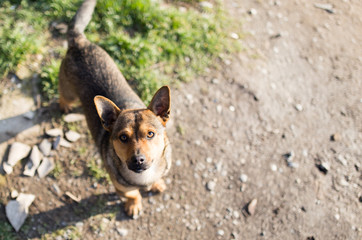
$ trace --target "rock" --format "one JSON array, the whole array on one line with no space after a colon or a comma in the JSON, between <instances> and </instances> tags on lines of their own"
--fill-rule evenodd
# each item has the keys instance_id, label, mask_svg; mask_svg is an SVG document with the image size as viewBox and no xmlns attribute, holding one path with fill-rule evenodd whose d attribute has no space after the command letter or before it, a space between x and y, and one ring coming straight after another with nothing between
<instances>
[{"instance_id":1,"label":"rock","mask_svg":"<svg viewBox=\"0 0 362 240\"><path fill-rule=\"evenodd\" d=\"M44 157L42 162L37 170L39 177L42 178L49 174L55 167L55 164L53 160L46 157Z\"/></svg>"},{"instance_id":2,"label":"rock","mask_svg":"<svg viewBox=\"0 0 362 240\"><path fill-rule=\"evenodd\" d=\"M14 229L18 232L21 227L23 224L27 216L29 211L28 209L31 204L34 200L35 196L31 194L26 194L20 193L16 200L10 200L6 206L6 215Z\"/></svg>"},{"instance_id":3,"label":"rock","mask_svg":"<svg viewBox=\"0 0 362 240\"><path fill-rule=\"evenodd\" d=\"M296 110L300 112L303 111L303 106L300 104L296 104L295 107Z\"/></svg>"},{"instance_id":4,"label":"rock","mask_svg":"<svg viewBox=\"0 0 362 240\"><path fill-rule=\"evenodd\" d=\"M230 37L234 39L239 39L239 35L236 33L232 32L231 34L230 32Z\"/></svg>"},{"instance_id":5,"label":"rock","mask_svg":"<svg viewBox=\"0 0 362 240\"><path fill-rule=\"evenodd\" d=\"M327 12L332 14L335 13L335 9L334 11L333 6L332 4L325 3L327 4L320 3L316 3L313 5L317 8L325 10Z\"/></svg>"},{"instance_id":6,"label":"rock","mask_svg":"<svg viewBox=\"0 0 362 240\"><path fill-rule=\"evenodd\" d=\"M232 113L233 112L235 111L235 107L231 105L230 107L229 105L229 109Z\"/></svg>"},{"instance_id":7,"label":"rock","mask_svg":"<svg viewBox=\"0 0 362 240\"><path fill-rule=\"evenodd\" d=\"M74 141L80 140L78 139L82 136L80 134L74 131L71 130L65 133L65 135L66 139L71 142L76 142Z\"/></svg>"},{"instance_id":8,"label":"rock","mask_svg":"<svg viewBox=\"0 0 362 240\"><path fill-rule=\"evenodd\" d=\"M42 152L44 156L49 156L51 151L52 145L52 143L46 139L42 139L44 140L39 144L39 148L41 152Z\"/></svg>"},{"instance_id":9,"label":"rock","mask_svg":"<svg viewBox=\"0 0 362 240\"><path fill-rule=\"evenodd\" d=\"M205 1L201 1L203 2L200 2L200 6L203 8L213 9L211 8L213 8L213 4L209 2Z\"/></svg>"},{"instance_id":10,"label":"rock","mask_svg":"<svg viewBox=\"0 0 362 240\"><path fill-rule=\"evenodd\" d=\"M58 128L53 128L55 129L50 129L45 132L46 134L47 135L51 137L54 137L63 136L63 132L62 130Z\"/></svg>"},{"instance_id":11,"label":"rock","mask_svg":"<svg viewBox=\"0 0 362 240\"><path fill-rule=\"evenodd\" d=\"M334 133L336 134L331 135L330 140L336 142L341 140L341 135L338 133Z\"/></svg>"},{"instance_id":12,"label":"rock","mask_svg":"<svg viewBox=\"0 0 362 240\"><path fill-rule=\"evenodd\" d=\"M252 199L254 200L251 200L247 207L247 211L250 215L254 215L255 213L257 203L257 199Z\"/></svg>"},{"instance_id":13,"label":"rock","mask_svg":"<svg viewBox=\"0 0 362 240\"><path fill-rule=\"evenodd\" d=\"M224 236L225 233L224 230L220 229L217 231L217 234L220 236Z\"/></svg>"},{"instance_id":14,"label":"rock","mask_svg":"<svg viewBox=\"0 0 362 240\"><path fill-rule=\"evenodd\" d=\"M59 145L61 138L60 134L59 136L57 136L53 142L52 147L54 150L57 149L57 148Z\"/></svg>"},{"instance_id":15,"label":"rock","mask_svg":"<svg viewBox=\"0 0 362 240\"><path fill-rule=\"evenodd\" d=\"M214 181L209 181L208 183L207 181L206 188L209 192L210 191L214 191L214 190L216 186L216 182Z\"/></svg>"},{"instance_id":16,"label":"rock","mask_svg":"<svg viewBox=\"0 0 362 240\"><path fill-rule=\"evenodd\" d=\"M11 166L11 167L15 166L18 161L26 157L29 153L31 149L31 147L25 144L18 142L14 142L10 147L9 154L7 162L7 164Z\"/></svg>"},{"instance_id":17,"label":"rock","mask_svg":"<svg viewBox=\"0 0 362 240\"><path fill-rule=\"evenodd\" d=\"M272 171L277 171L277 169L278 169L276 164L271 164L270 167Z\"/></svg>"},{"instance_id":18,"label":"rock","mask_svg":"<svg viewBox=\"0 0 362 240\"><path fill-rule=\"evenodd\" d=\"M27 176L33 177L37 168L38 168L41 160L41 154L38 147L37 146L33 146L29 159L26 165L25 165L23 174Z\"/></svg>"},{"instance_id":19,"label":"rock","mask_svg":"<svg viewBox=\"0 0 362 240\"><path fill-rule=\"evenodd\" d=\"M288 167L293 168L298 168L299 167L299 163L295 162L288 161L287 164Z\"/></svg>"},{"instance_id":20,"label":"rock","mask_svg":"<svg viewBox=\"0 0 362 240\"><path fill-rule=\"evenodd\" d=\"M253 8L251 8L248 12L248 14L252 15L256 15L257 14L257 10Z\"/></svg>"},{"instance_id":21,"label":"rock","mask_svg":"<svg viewBox=\"0 0 362 240\"><path fill-rule=\"evenodd\" d=\"M330 165L329 163L318 160L316 163L316 166L319 170L320 171L325 174L327 174L330 169Z\"/></svg>"},{"instance_id":22,"label":"rock","mask_svg":"<svg viewBox=\"0 0 362 240\"><path fill-rule=\"evenodd\" d=\"M3 162L3 166L2 167L6 174L11 174L13 171L13 167L6 162Z\"/></svg>"},{"instance_id":23,"label":"rock","mask_svg":"<svg viewBox=\"0 0 362 240\"><path fill-rule=\"evenodd\" d=\"M25 119L32 120L34 118L35 114L35 112L34 111L30 111L25 113L24 112L23 116Z\"/></svg>"},{"instance_id":24,"label":"rock","mask_svg":"<svg viewBox=\"0 0 362 240\"><path fill-rule=\"evenodd\" d=\"M128 230L124 228L118 228L116 229L118 233L121 237L123 237L128 235Z\"/></svg>"},{"instance_id":25,"label":"rock","mask_svg":"<svg viewBox=\"0 0 362 240\"><path fill-rule=\"evenodd\" d=\"M16 190L12 190L11 193L11 198L14 199L18 197L19 195L18 191Z\"/></svg>"},{"instance_id":26,"label":"rock","mask_svg":"<svg viewBox=\"0 0 362 240\"><path fill-rule=\"evenodd\" d=\"M55 182L53 185L52 183L52 190L55 190L53 191L57 194L55 195L61 196L61 191L59 187Z\"/></svg>"},{"instance_id":27,"label":"rock","mask_svg":"<svg viewBox=\"0 0 362 240\"><path fill-rule=\"evenodd\" d=\"M71 113L72 114L68 114L64 117L64 121L68 123L73 122L81 121L85 120L85 116L83 114Z\"/></svg>"},{"instance_id":28,"label":"rock","mask_svg":"<svg viewBox=\"0 0 362 240\"><path fill-rule=\"evenodd\" d=\"M292 151L284 154L283 155L284 158L288 163L290 160L291 162L294 157L294 152Z\"/></svg>"},{"instance_id":29,"label":"rock","mask_svg":"<svg viewBox=\"0 0 362 240\"><path fill-rule=\"evenodd\" d=\"M243 181L243 183L247 182L248 178L249 177L245 174L241 174L239 178L242 183Z\"/></svg>"},{"instance_id":30,"label":"rock","mask_svg":"<svg viewBox=\"0 0 362 240\"><path fill-rule=\"evenodd\" d=\"M217 105L216 108L217 112L220 113L222 112L222 106L221 105Z\"/></svg>"},{"instance_id":31,"label":"rock","mask_svg":"<svg viewBox=\"0 0 362 240\"><path fill-rule=\"evenodd\" d=\"M72 144L64 139L65 138L60 138L59 145L63 147L69 148L72 147Z\"/></svg>"}]
</instances>

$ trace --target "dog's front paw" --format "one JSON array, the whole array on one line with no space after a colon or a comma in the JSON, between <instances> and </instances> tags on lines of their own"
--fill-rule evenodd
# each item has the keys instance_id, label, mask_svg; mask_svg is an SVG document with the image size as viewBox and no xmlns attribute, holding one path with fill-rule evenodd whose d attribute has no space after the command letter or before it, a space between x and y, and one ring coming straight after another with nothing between
<instances>
[{"instance_id":1,"label":"dog's front paw","mask_svg":"<svg viewBox=\"0 0 362 240\"><path fill-rule=\"evenodd\" d=\"M161 179L159 180L154 183L153 184L151 188L151 191L154 192L160 193L165 191L166 189L166 185L163 179Z\"/></svg>"},{"instance_id":2,"label":"dog's front paw","mask_svg":"<svg viewBox=\"0 0 362 240\"><path fill-rule=\"evenodd\" d=\"M142 208L142 202L137 199L127 199L127 200L125 204L125 210L128 216L135 218L136 218L140 215Z\"/></svg>"}]
</instances>

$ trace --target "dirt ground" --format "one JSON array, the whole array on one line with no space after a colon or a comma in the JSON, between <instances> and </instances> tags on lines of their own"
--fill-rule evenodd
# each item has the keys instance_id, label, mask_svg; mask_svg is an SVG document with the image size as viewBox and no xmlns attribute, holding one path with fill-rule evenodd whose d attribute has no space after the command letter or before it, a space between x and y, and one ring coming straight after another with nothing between
<instances>
[{"instance_id":1,"label":"dirt ground","mask_svg":"<svg viewBox=\"0 0 362 240\"><path fill-rule=\"evenodd\" d=\"M10 199L9 193L13 189L23 192L35 194L36 198L30 208L30 214L23 228L18 234L18 238L95 239L348 239L362 239L362 233L362 161L362 1L355 0L304 1L300 0L278 1L226 0L225 5L233 19L243 19L243 30L248 34L241 40L245 49L241 53L222 62L219 68L209 70L206 75L172 90L172 121L169 132L173 148L173 167L166 180L168 188L164 194L158 195L143 194L144 212L138 219L129 219L125 214L112 186L105 183L97 183L86 171L87 161L92 157L99 158L87 131L85 122L80 123L83 138L71 149L59 148L53 157L64 168L58 177L32 178L21 176L21 166L16 167L14 173L6 177L6 184L0 191L2 201ZM41 129L55 123L44 122L30 137L21 135L3 142L3 146L16 140L32 144L39 143ZM80 203L72 202L62 194L56 194L52 186L55 182L63 192L68 191L82 198ZM257 199L255 214L249 215L246 205L253 199ZM330 3L333 7L333 13L316 7L314 3ZM4 205L0 205L0 221L6 221ZM317 167L321 164L328 169L324 172ZM7 107L2 103L2 112Z\"/></svg>"}]
</instances>

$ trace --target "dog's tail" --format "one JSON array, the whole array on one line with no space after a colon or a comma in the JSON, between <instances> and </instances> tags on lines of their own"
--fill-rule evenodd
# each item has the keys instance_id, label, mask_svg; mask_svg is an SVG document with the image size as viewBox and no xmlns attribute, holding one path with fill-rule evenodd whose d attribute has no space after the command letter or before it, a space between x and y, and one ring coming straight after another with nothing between
<instances>
[{"instance_id":1,"label":"dog's tail","mask_svg":"<svg viewBox=\"0 0 362 240\"><path fill-rule=\"evenodd\" d=\"M70 46L74 45L77 38L81 36L84 36L84 31L86 27L90 21L96 4L96 0L85 0L80 7L75 15L72 19L68 27L67 37L68 43L69 47Z\"/></svg>"}]
</instances>

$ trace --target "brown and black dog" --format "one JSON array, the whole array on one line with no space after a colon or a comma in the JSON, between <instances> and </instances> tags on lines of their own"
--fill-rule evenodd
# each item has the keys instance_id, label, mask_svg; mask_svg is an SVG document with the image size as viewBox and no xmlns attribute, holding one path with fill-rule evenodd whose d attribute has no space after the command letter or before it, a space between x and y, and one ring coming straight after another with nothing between
<instances>
[{"instance_id":1,"label":"brown and black dog","mask_svg":"<svg viewBox=\"0 0 362 240\"><path fill-rule=\"evenodd\" d=\"M134 93L109 55L100 47L88 41L83 32L90 20L96 4L96 0L85 0L70 23L67 35L68 41L68 51L61 64L59 76L60 108L65 111L69 111L71 102L79 99L84 110L88 126L99 150L105 167L108 172L118 194L127 198L125 208L128 215L137 216L142 209L140 189L145 189L160 192L164 191L166 186L162 178L169 170L171 166L171 148L166 133L165 127L170 115L170 89L166 85L157 91L148 107L145 106L138 96Z\"/></svg>"}]
</instances>

